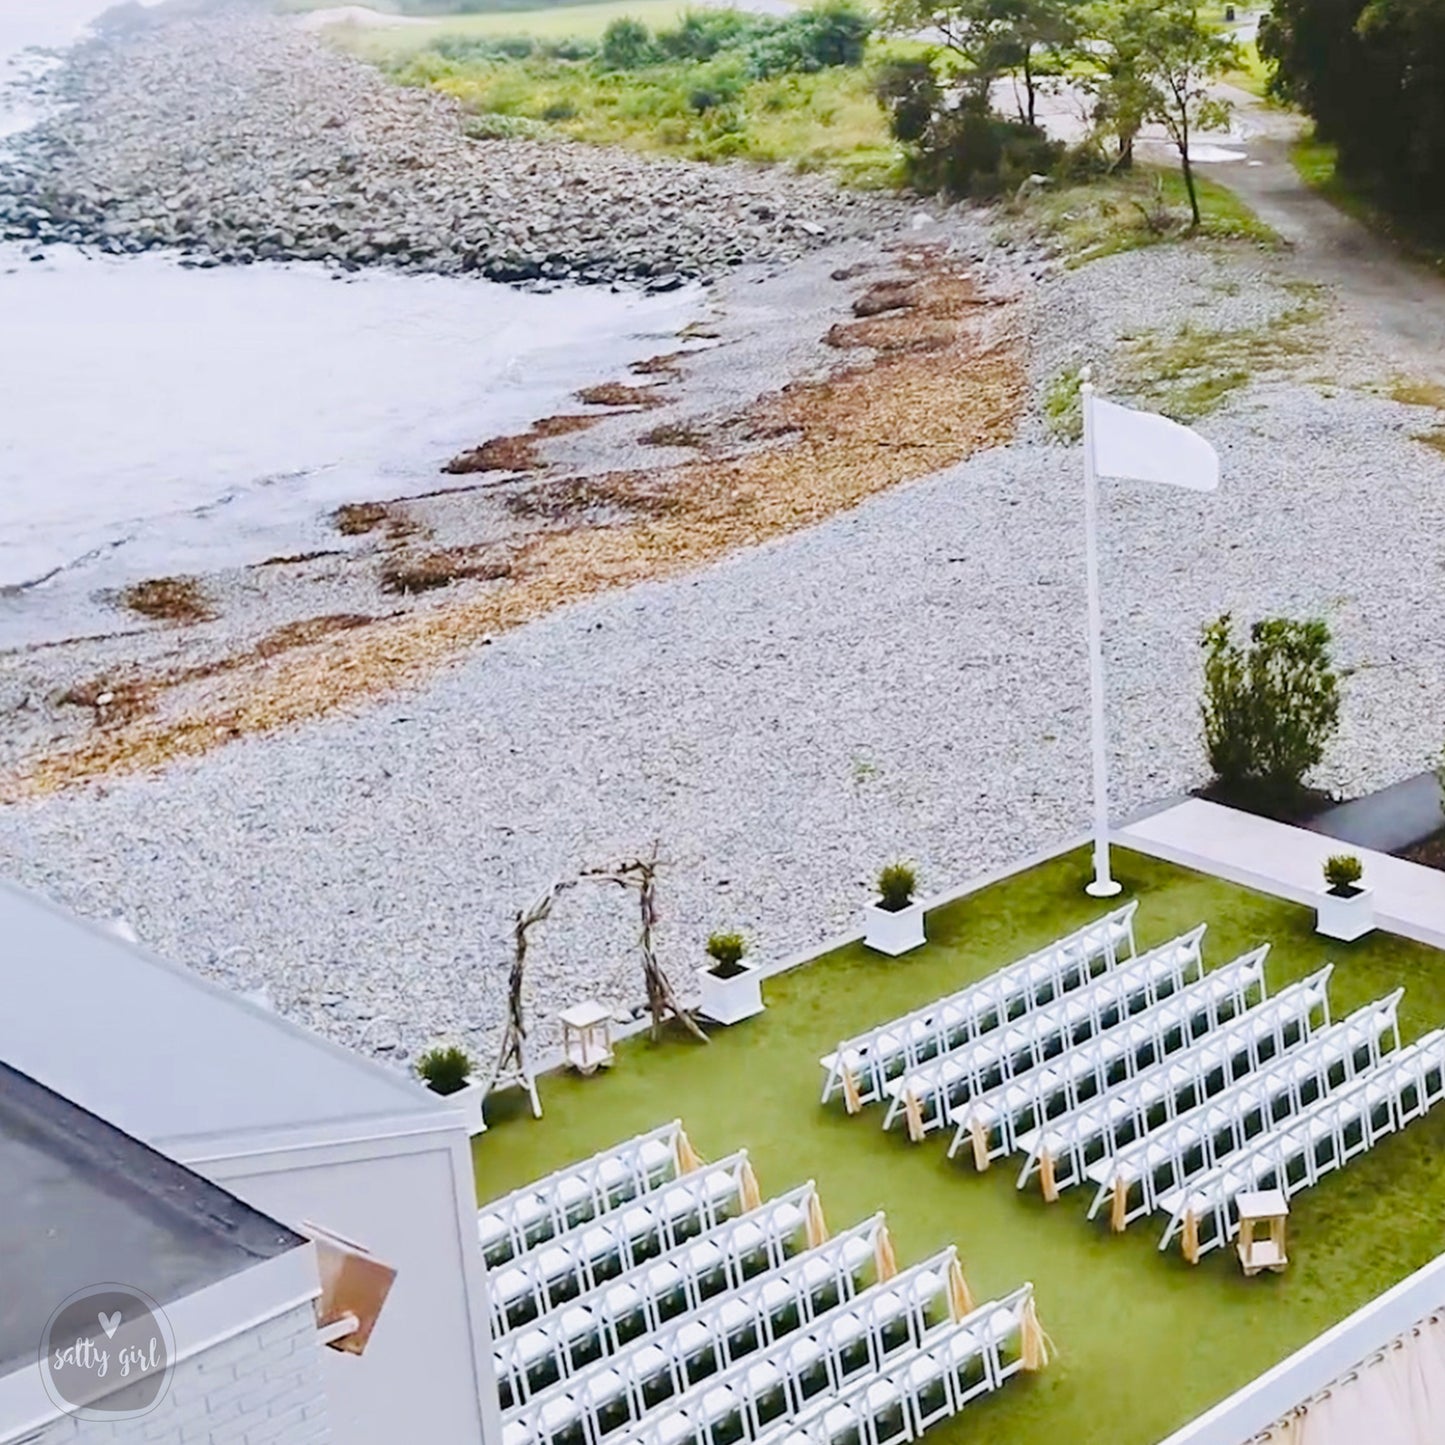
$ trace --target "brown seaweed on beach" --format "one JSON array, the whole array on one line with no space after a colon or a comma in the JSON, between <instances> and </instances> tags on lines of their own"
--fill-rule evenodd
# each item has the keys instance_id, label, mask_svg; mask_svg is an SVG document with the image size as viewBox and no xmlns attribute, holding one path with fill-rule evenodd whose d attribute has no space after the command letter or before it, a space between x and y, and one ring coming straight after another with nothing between
<instances>
[{"instance_id":1,"label":"brown seaweed on beach","mask_svg":"<svg viewBox=\"0 0 1445 1445\"><path fill-rule=\"evenodd\" d=\"M0 800L38 796L106 774L161 767L177 758L199 755L234 736L260 733L313 720L391 690L420 685L445 659L570 602L646 580L668 577L823 520L893 486L932 474L1012 437L1028 393L1022 326L1012 303L979 297L968 275L945 256L912 253L898 259L920 281L917 304L899 313L895 348L861 356L825 380L794 383L759 399L734 420L735 431L766 439L734 454L699 457L666 467L628 470L546 484L556 506L596 497L622 513L593 520L568 511L572 524L538 531L514 551L509 579L429 608L408 608L364 627L324 631L314 642L260 662L252 651L213 665L204 691L165 696L152 713L39 754L0 780ZM953 323L952 342L933 353L906 347L910 326L933 341L940 320Z\"/></svg>"}]
</instances>

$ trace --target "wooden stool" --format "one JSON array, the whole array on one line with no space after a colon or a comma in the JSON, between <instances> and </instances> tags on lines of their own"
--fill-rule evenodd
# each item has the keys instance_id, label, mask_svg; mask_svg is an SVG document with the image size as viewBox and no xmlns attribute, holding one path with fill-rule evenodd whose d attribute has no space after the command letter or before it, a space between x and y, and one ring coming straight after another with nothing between
<instances>
[{"instance_id":1,"label":"wooden stool","mask_svg":"<svg viewBox=\"0 0 1445 1445\"><path fill-rule=\"evenodd\" d=\"M610 1010L595 1002L584 1002L571 1007L558 1014L563 1027L563 1048L566 1063L584 1075L590 1075L600 1067L610 1067L614 1061L611 1033L612 1016Z\"/></svg>"},{"instance_id":2,"label":"wooden stool","mask_svg":"<svg viewBox=\"0 0 1445 1445\"><path fill-rule=\"evenodd\" d=\"M1266 1269L1282 1273L1288 1262L1286 1252L1286 1221L1290 1210L1284 1195L1279 1189L1240 1193L1235 1202L1240 1221L1240 1232L1237 1250L1245 1276L1253 1276ZM1268 1225L1267 1238L1256 1237L1256 1228L1261 1225Z\"/></svg>"}]
</instances>

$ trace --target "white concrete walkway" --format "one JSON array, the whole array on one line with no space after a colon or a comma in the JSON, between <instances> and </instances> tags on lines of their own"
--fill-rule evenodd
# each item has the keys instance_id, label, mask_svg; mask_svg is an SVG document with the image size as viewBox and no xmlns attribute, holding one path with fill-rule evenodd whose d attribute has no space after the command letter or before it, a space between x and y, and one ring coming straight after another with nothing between
<instances>
[{"instance_id":1,"label":"white concrete walkway","mask_svg":"<svg viewBox=\"0 0 1445 1445\"><path fill-rule=\"evenodd\" d=\"M1321 866L1331 853L1350 852L1362 859L1365 882L1376 890L1376 920L1381 928L1436 947L1445 948L1445 873L1374 851L1356 848L1328 837L1201 800L1191 799L1121 828L1114 836L1118 844L1300 903L1310 904L1323 887Z\"/></svg>"}]
</instances>

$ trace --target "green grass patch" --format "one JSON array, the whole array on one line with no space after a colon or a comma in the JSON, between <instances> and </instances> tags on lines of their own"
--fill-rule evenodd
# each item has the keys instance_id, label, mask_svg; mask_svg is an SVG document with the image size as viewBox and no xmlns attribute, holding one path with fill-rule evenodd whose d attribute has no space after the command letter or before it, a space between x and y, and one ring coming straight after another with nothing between
<instances>
[{"instance_id":1,"label":"green grass patch","mask_svg":"<svg viewBox=\"0 0 1445 1445\"><path fill-rule=\"evenodd\" d=\"M1071 442L1081 440L1083 430L1083 420L1080 373L1076 367L1050 378L1045 388L1042 401L1045 424L1049 434L1057 440Z\"/></svg>"},{"instance_id":2,"label":"green grass patch","mask_svg":"<svg viewBox=\"0 0 1445 1445\"><path fill-rule=\"evenodd\" d=\"M497 116L544 124L575 139L700 160L740 159L788 163L801 170L826 170L855 187L883 187L901 184L904 160L873 93L873 63L893 50L882 42L870 47L869 64L748 79L739 59L725 54L708 63L682 62L611 71L587 62L545 56L453 58L428 50L406 56L392 54L387 68L402 83L429 86L458 100L475 118L474 134L508 133L491 122ZM347 46L365 55L376 33L368 32L357 47L348 36ZM596 13L624 9L603 3L587 7ZM679 13L669 2L668 23Z\"/></svg>"},{"instance_id":3,"label":"green grass patch","mask_svg":"<svg viewBox=\"0 0 1445 1445\"><path fill-rule=\"evenodd\" d=\"M1337 207L1391 242L1412 259L1440 273L1445 273L1445 236L1427 233L1388 211L1338 170L1338 147L1315 136L1296 142L1291 153L1292 162L1303 181Z\"/></svg>"},{"instance_id":4,"label":"green grass patch","mask_svg":"<svg viewBox=\"0 0 1445 1445\"><path fill-rule=\"evenodd\" d=\"M1436 1256L1445 1195L1443 1108L1292 1200L1288 1272L1245 1280L1229 1250L1215 1251L1196 1268L1155 1249L1163 1221L1137 1221L1122 1237L1084 1219L1089 1192L1075 1188L1054 1205L1013 1187L1018 1164L1008 1161L979 1176L965 1160L946 1161L943 1135L912 1146L901 1131L883 1134L876 1105L857 1119L818 1104L822 1075L816 1060L841 1039L976 980L1104 912L1081 891L1090 869L1082 849L930 913L928 946L895 961L850 945L764 985L768 1012L701 1045L681 1036L625 1042L606 1076L549 1075L539 1082L546 1117L534 1122L516 1092L488 1103L492 1129L473 1144L479 1198L486 1200L678 1115L705 1157L749 1147L765 1196L816 1178L831 1226L840 1228L886 1208L902 1265L956 1241L978 1298L999 1296L1026 1279L1035 1282L1040 1317L1058 1346L1058 1358L1038 1377L1022 1377L928 1436L938 1445L1002 1441L1018 1445L1151 1445ZM1445 956L1380 932L1351 945L1328 944L1314 934L1312 911L1116 848L1116 871L1129 896L1140 898L1139 945L1153 946L1207 920L1206 957L1214 967L1267 940L1271 992L1335 959L1332 1005L1335 1017L1405 984L1402 1027L1411 1038L1445 1020Z\"/></svg>"},{"instance_id":5,"label":"green grass patch","mask_svg":"<svg viewBox=\"0 0 1445 1445\"><path fill-rule=\"evenodd\" d=\"M1153 245L1200 238L1274 245L1279 239L1233 191L1205 178L1196 179L1202 217L1200 228L1190 229L1187 194L1182 177L1176 170L1140 164L1131 170L1089 182L1043 190L1007 210L1066 259L1068 266L1079 266L1108 256Z\"/></svg>"},{"instance_id":6,"label":"green grass patch","mask_svg":"<svg viewBox=\"0 0 1445 1445\"><path fill-rule=\"evenodd\" d=\"M1260 53L1256 42L1252 40L1239 45L1241 64L1239 68L1229 71L1222 77L1225 82L1249 93L1262 100L1268 100L1268 85L1272 71Z\"/></svg>"},{"instance_id":7,"label":"green grass patch","mask_svg":"<svg viewBox=\"0 0 1445 1445\"><path fill-rule=\"evenodd\" d=\"M1230 395L1262 375L1282 371L1315 353L1312 327L1323 315L1322 305L1313 294L1309 295L1268 324L1253 328L1229 329L1187 324L1170 333L1152 331L1127 340L1120 380L1123 389L1180 421L1194 421L1217 409Z\"/></svg>"}]
</instances>

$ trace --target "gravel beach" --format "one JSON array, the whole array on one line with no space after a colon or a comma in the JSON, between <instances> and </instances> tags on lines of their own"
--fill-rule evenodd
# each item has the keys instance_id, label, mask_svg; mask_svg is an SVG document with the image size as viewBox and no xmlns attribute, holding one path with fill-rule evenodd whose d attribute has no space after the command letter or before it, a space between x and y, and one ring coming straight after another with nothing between
<instances>
[{"instance_id":1,"label":"gravel beach","mask_svg":"<svg viewBox=\"0 0 1445 1445\"><path fill-rule=\"evenodd\" d=\"M1178 412L1201 374L1234 377L1197 425L1219 447L1225 480L1217 495L1109 484L1101 537L1116 807L1122 813L1204 781L1197 717L1200 624L1222 612L1326 616L1346 670L1343 728L1316 783L1350 794L1414 773L1439 751L1445 652L1434 617L1445 456L1420 441L1439 417L1390 398L1400 363L1345 320L1332 294L1304 284L1288 250L1167 244L1067 270L981 214L841 196L826 183L731 167L708 171L576 147L468 143L451 108L321 52L302 33L236 15L274 75L263 132L296 122L300 158L255 137L207 166L191 150L228 112L172 113L161 55L222 66L191 20L110 38L134 67L122 87L87 53L60 80L75 107L30 139L9 171L11 229L125 251L180 243L198 264L324 252L325 263L600 280L718 273L710 316L557 425L518 437L477 437L477 474L439 476L434 498L357 497L356 529L319 517L308 553L202 580L213 621L117 624L115 635L0 654L0 794L21 760L53 748L65 766L0 810L0 871L94 916L124 915L145 942L335 1038L403 1065L439 1037L492 1056L500 1041L513 914L556 877L659 847L660 958L686 996L709 931L740 928L768 961L852 926L880 863L908 855L931 893L1078 831L1089 813L1079 448L1068 440L1066 378L1090 361L1110 394ZM545 1046L558 1009L587 996L630 1013L643 999L634 913L614 890L573 890L535 940L528 1007ZM263 690L322 639L314 671L336 697L254 727L214 697L243 675ZM161 772L125 774L117 696L147 721L146 675L184 696ZM421 597L386 589L387 567L433 561L441 549L455 575ZM302 205L316 164L353 196L352 208ZM344 67L345 106L315 100L321 65ZM502 191L537 184L540 197L523 225ZM151 178L138 167L156 126L171 138Z\"/></svg>"},{"instance_id":2,"label":"gravel beach","mask_svg":"<svg viewBox=\"0 0 1445 1445\"><path fill-rule=\"evenodd\" d=\"M343 719L238 742L201 761L0 813L5 870L92 913L123 912L157 949L245 989L263 989L282 1010L344 1041L403 1062L436 1036L458 1037L488 1055L499 1041L511 914L556 874L661 846L662 961L685 987L710 929L740 927L773 959L852 924L879 863L900 853L917 859L925 889L939 889L1080 829L1087 817L1088 785L1077 448L1052 441L1037 410L1015 441L799 532L693 572L571 605L502 635L417 689ZM1321 303L1322 317L1293 366L1239 390L1199 427L1221 450L1225 481L1215 497L1111 484L1105 498L1103 571L1117 808L1122 812L1203 781L1197 721L1198 626L1221 611L1326 615L1347 669L1343 729L1318 783L1350 793L1417 770L1438 748L1445 668L1433 604L1445 461L1414 439L1429 415L1371 393L1389 367ZM1280 330L1300 304L1287 261L1250 250L1156 248L1053 274L1030 301L1034 394L1086 356L1117 373L1142 331L1193 327ZM630 1010L642 1000L632 915L617 897L573 893L544 929L532 966L530 1007L545 1041L558 1008L587 995Z\"/></svg>"},{"instance_id":3,"label":"gravel beach","mask_svg":"<svg viewBox=\"0 0 1445 1445\"><path fill-rule=\"evenodd\" d=\"M460 108L434 92L394 87L371 67L337 53L301 27L238 3L192 19L170 7L128 14L76 51L47 84L60 113L21 138L11 159L0 158L0 238L88 244L117 255L179 246L194 265L301 260L348 268L371 264L442 274L476 273L499 281L636 282L663 289L750 262L783 262L849 236L868 234L906 210L894 197L841 190L826 179L748 165L703 166L560 141L472 140Z\"/></svg>"}]
</instances>

